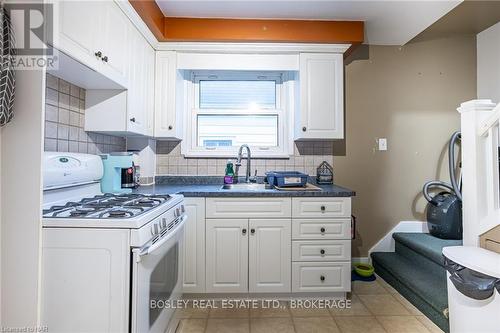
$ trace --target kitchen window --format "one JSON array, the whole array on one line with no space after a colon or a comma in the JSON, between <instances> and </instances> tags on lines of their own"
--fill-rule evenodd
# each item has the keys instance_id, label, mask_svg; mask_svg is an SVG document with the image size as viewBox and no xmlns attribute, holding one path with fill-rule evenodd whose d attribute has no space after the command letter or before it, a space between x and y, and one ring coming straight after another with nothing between
<instances>
[{"instance_id":1,"label":"kitchen window","mask_svg":"<svg viewBox=\"0 0 500 333\"><path fill-rule=\"evenodd\" d=\"M183 153L187 156L212 157L234 157L239 147L243 144L247 144L251 147L253 156L270 157L286 157L289 150L288 124L291 119L290 115L288 85L286 73L266 72L248 72L226 71L224 72L191 72L187 98L187 105L191 112L187 120L187 139L183 144Z\"/></svg>"}]
</instances>

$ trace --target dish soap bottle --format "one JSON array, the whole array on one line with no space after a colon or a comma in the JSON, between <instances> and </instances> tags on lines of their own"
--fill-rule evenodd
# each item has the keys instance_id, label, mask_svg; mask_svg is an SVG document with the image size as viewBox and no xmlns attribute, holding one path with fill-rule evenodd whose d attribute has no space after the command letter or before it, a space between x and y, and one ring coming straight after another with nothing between
<instances>
[{"instance_id":1,"label":"dish soap bottle","mask_svg":"<svg viewBox=\"0 0 500 333\"><path fill-rule=\"evenodd\" d=\"M224 184L233 184L234 178L234 171L233 164L231 160L228 160L226 165L224 181Z\"/></svg>"}]
</instances>

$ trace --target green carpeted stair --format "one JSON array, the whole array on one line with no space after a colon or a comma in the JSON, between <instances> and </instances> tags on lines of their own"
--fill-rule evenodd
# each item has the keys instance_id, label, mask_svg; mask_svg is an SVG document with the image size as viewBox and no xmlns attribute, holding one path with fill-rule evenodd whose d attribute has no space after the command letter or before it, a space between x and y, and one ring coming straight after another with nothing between
<instances>
[{"instance_id":1,"label":"green carpeted stair","mask_svg":"<svg viewBox=\"0 0 500 333\"><path fill-rule=\"evenodd\" d=\"M462 241L456 240L443 240L424 233L394 233L393 237L395 241L395 252L375 252L371 254L375 272L392 286L444 331L449 332L447 313L448 303L447 299L446 272L443 265L442 247L462 245Z\"/></svg>"}]
</instances>

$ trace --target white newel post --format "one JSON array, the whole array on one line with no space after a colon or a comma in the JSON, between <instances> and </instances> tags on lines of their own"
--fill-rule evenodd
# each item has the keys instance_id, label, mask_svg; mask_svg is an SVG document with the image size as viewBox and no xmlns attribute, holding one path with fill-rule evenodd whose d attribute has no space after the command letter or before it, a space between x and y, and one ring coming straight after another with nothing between
<instances>
[{"instance_id":1,"label":"white newel post","mask_svg":"<svg viewBox=\"0 0 500 333\"><path fill-rule=\"evenodd\" d=\"M492 182L490 170L492 163L491 155L492 150L489 150L487 137L478 135L478 131L480 127L491 114L496 105L489 100L473 100L463 103L457 110L461 115L462 148L463 210L463 243L467 246L479 246L479 235L485 231L485 223L489 216L491 198L488 197L490 186Z\"/></svg>"}]
</instances>

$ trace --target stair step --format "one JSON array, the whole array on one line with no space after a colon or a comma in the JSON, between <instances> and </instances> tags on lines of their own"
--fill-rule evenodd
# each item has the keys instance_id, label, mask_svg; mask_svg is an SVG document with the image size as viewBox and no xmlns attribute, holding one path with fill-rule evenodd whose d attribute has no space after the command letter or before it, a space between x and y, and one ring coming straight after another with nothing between
<instances>
[{"instance_id":1,"label":"stair step","mask_svg":"<svg viewBox=\"0 0 500 333\"><path fill-rule=\"evenodd\" d=\"M462 245L462 240L447 240L438 238L426 233L394 233L392 236L395 240L410 249L425 257L443 267L444 263L442 253L442 248L449 246L458 246Z\"/></svg>"},{"instance_id":2,"label":"stair step","mask_svg":"<svg viewBox=\"0 0 500 333\"><path fill-rule=\"evenodd\" d=\"M440 275L443 271L444 267L432 260L409 247L400 242L396 241L395 246L395 252L405 258L409 261L420 266L421 267L425 267L429 273Z\"/></svg>"},{"instance_id":3,"label":"stair step","mask_svg":"<svg viewBox=\"0 0 500 333\"><path fill-rule=\"evenodd\" d=\"M377 252L371 254L376 273L389 283L421 311L446 332L448 329L448 321L444 315L445 311L448 307L446 277L446 270L441 270L429 269L397 253L391 252L389 253Z\"/></svg>"}]
</instances>

